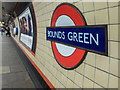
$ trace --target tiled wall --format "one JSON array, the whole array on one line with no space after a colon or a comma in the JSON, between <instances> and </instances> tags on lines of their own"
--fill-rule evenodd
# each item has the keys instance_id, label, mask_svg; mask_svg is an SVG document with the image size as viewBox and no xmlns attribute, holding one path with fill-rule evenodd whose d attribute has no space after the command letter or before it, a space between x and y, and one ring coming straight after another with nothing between
<instances>
[{"instance_id":1,"label":"tiled wall","mask_svg":"<svg viewBox=\"0 0 120 90\"><path fill-rule=\"evenodd\" d=\"M23 46L18 42L26 52L32 59L34 63L38 66L43 73L53 85L56 88L118 88L118 80L120 76L119 77L118 70L118 63L120 63L120 52L118 54L118 50L120 51L120 30L117 28L120 27L120 17L118 17L118 8L120 8L120 3L116 2L83 2L77 1L79 2L72 2L72 4L76 6L83 14L85 18L88 25L96 25L107 24L108 28L108 56L109 57L96 54L89 52L88 53L83 63L75 69L73 70L66 70L60 67L54 58L51 46L51 42L46 40L46 27L50 26L51 22L51 18L54 10L55 10L56 6L60 4L62 2L55 2L57 3L51 2L33 2L34 7L36 15L37 25L37 50L35 58L24 46ZM16 24L17 23L19 21L15 20ZM17 39L18 37L16 38L17 42L20 39Z\"/></svg>"}]
</instances>

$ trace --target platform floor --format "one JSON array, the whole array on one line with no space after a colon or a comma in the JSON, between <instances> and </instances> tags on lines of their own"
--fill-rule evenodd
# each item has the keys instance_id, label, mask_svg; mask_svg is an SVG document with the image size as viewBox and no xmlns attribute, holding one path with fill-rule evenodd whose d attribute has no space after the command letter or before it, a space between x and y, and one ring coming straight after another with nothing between
<instances>
[{"instance_id":1,"label":"platform floor","mask_svg":"<svg viewBox=\"0 0 120 90\"><path fill-rule=\"evenodd\" d=\"M2 52L0 52L0 55L2 55L2 65L0 65L0 68L2 68L2 73L1 71L2 77L2 88L35 88L35 87L28 73L25 68L23 63L20 57L14 44L13 43L12 41L11 43L11 37L5 36L5 32L4 35L1 35L1 31L0 33L0 50L2 47Z\"/></svg>"}]
</instances>

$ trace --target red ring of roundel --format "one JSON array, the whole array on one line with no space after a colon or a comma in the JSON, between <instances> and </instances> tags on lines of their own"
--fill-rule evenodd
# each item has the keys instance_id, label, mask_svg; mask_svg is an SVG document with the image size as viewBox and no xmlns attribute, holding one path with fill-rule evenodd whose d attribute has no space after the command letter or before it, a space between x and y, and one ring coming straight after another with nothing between
<instances>
[{"instance_id":1,"label":"red ring of roundel","mask_svg":"<svg viewBox=\"0 0 120 90\"><path fill-rule=\"evenodd\" d=\"M67 57L62 56L57 49L55 42L52 41L51 44L52 42L52 47L54 54L55 58L56 58L58 63L64 68L68 69L74 67L78 64L79 64L79 63L85 55L86 51L85 50L77 49L77 47L73 54ZM57 20L59 16L63 15L67 15L68 16L72 19L76 26L80 25L83 26L86 24L84 23L83 19L80 14L75 8L71 6L66 4L66 5L64 4L62 5L61 5L58 7L57 8L54 12L52 19L52 21L51 26L54 27L55 27L56 21Z\"/></svg>"}]
</instances>

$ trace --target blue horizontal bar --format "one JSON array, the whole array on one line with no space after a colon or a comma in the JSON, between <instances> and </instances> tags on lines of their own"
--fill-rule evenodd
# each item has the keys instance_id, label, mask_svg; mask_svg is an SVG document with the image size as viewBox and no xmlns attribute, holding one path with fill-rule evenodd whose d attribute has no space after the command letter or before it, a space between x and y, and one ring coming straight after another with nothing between
<instances>
[{"instance_id":1,"label":"blue horizontal bar","mask_svg":"<svg viewBox=\"0 0 120 90\"><path fill-rule=\"evenodd\" d=\"M102 54L107 54L107 34L106 25L102 25L104 26L79 26L75 27L77 26L71 27L47 27L46 36L47 40L49 40L57 42L64 44L70 45L77 48L82 48L86 50Z\"/></svg>"}]
</instances>

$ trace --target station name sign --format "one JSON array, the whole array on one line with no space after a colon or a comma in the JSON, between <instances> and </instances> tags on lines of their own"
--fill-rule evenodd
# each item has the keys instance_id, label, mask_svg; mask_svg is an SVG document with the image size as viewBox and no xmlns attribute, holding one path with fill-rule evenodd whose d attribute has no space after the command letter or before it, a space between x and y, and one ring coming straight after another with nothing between
<instances>
[{"instance_id":1,"label":"station name sign","mask_svg":"<svg viewBox=\"0 0 120 90\"><path fill-rule=\"evenodd\" d=\"M61 27L47 27L46 35L47 39L48 40L60 43L71 46L82 49L92 52L104 55L108 55L108 46L107 41L108 43L107 34L107 26L105 25L96 25L98 26L94 25L96 26L92 25L94 26L77 26Z\"/></svg>"}]
</instances>

